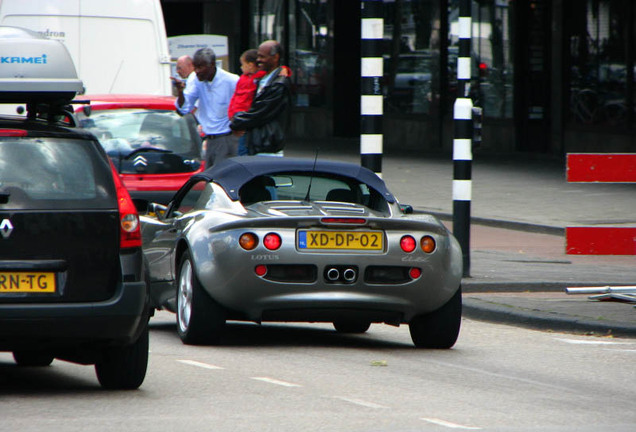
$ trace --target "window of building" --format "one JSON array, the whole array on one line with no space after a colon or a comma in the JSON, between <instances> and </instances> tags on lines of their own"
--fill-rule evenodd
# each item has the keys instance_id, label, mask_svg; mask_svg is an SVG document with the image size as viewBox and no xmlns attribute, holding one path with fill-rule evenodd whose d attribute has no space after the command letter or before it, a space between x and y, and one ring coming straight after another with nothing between
<instances>
[{"instance_id":1,"label":"window of building","mask_svg":"<svg viewBox=\"0 0 636 432\"><path fill-rule=\"evenodd\" d=\"M287 0L252 0L253 31L253 38L250 45L257 47L262 42L266 40L276 40L283 43L285 39L284 35L285 27L285 19Z\"/></svg>"},{"instance_id":2,"label":"window of building","mask_svg":"<svg viewBox=\"0 0 636 432\"><path fill-rule=\"evenodd\" d=\"M386 42L384 67L385 83L385 111L389 113L422 114L430 114L438 108L440 94L440 9L438 0L396 0L392 2L385 2L384 38Z\"/></svg>"},{"instance_id":3,"label":"window of building","mask_svg":"<svg viewBox=\"0 0 636 432\"><path fill-rule=\"evenodd\" d=\"M633 0L585 0L570 2L568 6L571 13L566 21L566 39L568 43L567 50L569 54L569 68L566 72L569 91L568 119L570 124L591 125L603 127L610 126L620 129L633 128L634 117L635 83L634 59L636 51L635 23L636 19Z\"/></svg>"},{"instance_id":4,"label":"window of building","mask_svg":"<svg viewBox=\"0 0 636 432\"><path fill-rule=\"evenodd\" d=\"M328 39L333 36L329 20L330 0L253 0L251 4L253 18L254 34L251 44L256 47L263 41L269 39L275 39L282 43L287 51L284 61L292 69L292 91L294 105L301 107L324 107L326 100L329 69Z\"/></svg>"},{"instance_id":5,"label":"window of building","mask_svg":"<svg viewBox=\"0 0 636 432\"><path fill-rule=\"evenodd\" d=\"M511 22L512 18L511 10L512 0L482 0L472 2L471 69L471 95L474 105L482 107L484 116L492 118L513 118L513 78L514 74L512 54ZM460 0L450 0L449 5L448 52L447 56L448 66L448 94L456 97L457 69L457 58L459 50L459 8Z\"/></svg>"},{"instance_id":6,"label":"window of building","mask_svg":"<svg viewBox=\"0 0 636 432\"><path fill-rule=\"evenodd\" d=\"M290 38L290 60L293 71L292 82L294 89L295 105L302 107L320 107L324 106L327 93L327 88L329 69L329 56L328 45L331 34L331 28L329 20L329 2L325 0L298 0L295 4L294 18L295 22L294 31Z\"/></svg>"}]
</instances>

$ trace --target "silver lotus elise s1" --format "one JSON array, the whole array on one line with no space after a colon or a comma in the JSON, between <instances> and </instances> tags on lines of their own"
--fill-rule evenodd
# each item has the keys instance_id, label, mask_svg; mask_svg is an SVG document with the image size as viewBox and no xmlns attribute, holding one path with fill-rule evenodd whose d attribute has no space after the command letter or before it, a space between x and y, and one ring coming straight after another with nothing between
<instances>
[{"instance_id":1,"label":"silver lotus elise s1","mask_svg":"<svg viewBox=\"0 0 636 432\"><path fill-rule=\"evenodd\" d=\"M461 295L462 255L458 242L438 219L430 215L414 215L399 204L381 179L371 171L356 164L322 160L249 156L229 159L189 179L167 205L147 204L147 214L141 217L144 255L152 300L155 308L176 312L178 333L185 344L220 343L227 320L266 321L331 322L338 332L363 333L373 323L408 324L413 342L417 347L450 348L456 343L460 328L462 302Z\"/></svg>"}]
</instances>

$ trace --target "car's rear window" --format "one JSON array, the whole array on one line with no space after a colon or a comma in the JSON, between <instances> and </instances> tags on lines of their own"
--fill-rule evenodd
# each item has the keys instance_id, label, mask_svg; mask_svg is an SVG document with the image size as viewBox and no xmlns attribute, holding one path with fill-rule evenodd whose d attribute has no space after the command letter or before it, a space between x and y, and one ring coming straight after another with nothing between
<instances>
[{"instance_id":1,"label":"car's rear window","mask_svg":"<svg viewBox=\"0 0 636 432\"><path fill-rule=\"evenodd\" d=\"M387 201L376 191L365 184L353 179L339 176L314 173L291 173L278 173L274 175L256 177L241 187L239 194L242 203L248 205L256 202L272 200L315 201L336 201L363 205L373 210L380 211L388 211Z\"/></svg>"},{"instance_id":2,"label":"car's rear window","mask_svg":"<svg viewBox=\"0 0 636 432\"><path fill-rule=\"evenodd\" d=\"M155 148L172 151L173 153L180 154L198 153L197 137L193 136L194 129L188 125L188 117L182 117L174 111L168 111L137 109L123 109L101 110L95 109L89 117L85 117L82 112L78 113L81 127L88 129L96 136L109 155L125 155L140 148Z\"/></svg>"},{"instance_id":3,"label":"car's rear window","mask_svg":"<svg viewBox=\"0 0 636 432\"><path fill-rule=\"evenodd\" d=\"M112 174L107 163L90 141L63 138L3 137L0 140L0 209L23 209L110 208L116 205Z\"/></svg>"}]
</instances>

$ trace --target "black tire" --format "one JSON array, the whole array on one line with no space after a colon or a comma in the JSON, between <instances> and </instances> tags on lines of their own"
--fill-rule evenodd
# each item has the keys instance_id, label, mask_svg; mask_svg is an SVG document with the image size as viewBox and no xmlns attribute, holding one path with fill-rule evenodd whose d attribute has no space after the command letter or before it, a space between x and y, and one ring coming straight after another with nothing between
<instances>
[{"instance_id":1,"label":"black tire","mask_svg":"<svg viewBox=\"0 0 636 432\"><path fill-rule=\"evenodd\" d=\"M13 356L15 361L19 366L32 367L42 367L49 366L54 359L53 355L47 352L34 350L34 351L25 350L23 351L14 351Z\"/></svg>"},{"instance_id":2,"label":"black tire","mask_svg":"<svg viewBox=\"0 0 636 432\"><path fill-rule=\"evenodd\" d=\"M149 354L149 332L147 324L140 336L132 345L105 348L103 352L102 357L95 365L95 369L97 377L102 387L109 390L128 390L137 389L144 381L146 373Z\"/></svg>"},{"instance_id":3,"label":"black tire","mask_svg":"<svg viewBox=\"0 0 636 432\"><path fill-rule=\"evenodd\" d=\"M366 321L348 320L338 320L333 323L334 327L338 333L365 333L370 327L371 323Z\"/></svg>"},{"instance_id":4,"label":"black tire","mask_svg":"<svg viewBox=\"0 0 636 432\"><path fill-rule=\"evenodd\" d=\"M181 258L177 283L177 327L178 333L183 343L195 345L206 344L218 344L225 330L226 316L224 309L211 298L203 289L195 273L190 255L187 251Z\"/></svg>"},{"instance_id":5,"label":"black tire","mask_svg":"<svg viewBox=\"0 0 636 432\"><path fill-rule=\"evenodd\" d=\"M440 308L430 313L416 316L409 324L409 328L412 340L416 347L421 348L448 349L452 347L457 340L459 334L461 323L462 303L461 286L450 300Z\"/></svg>"}]
</instances>

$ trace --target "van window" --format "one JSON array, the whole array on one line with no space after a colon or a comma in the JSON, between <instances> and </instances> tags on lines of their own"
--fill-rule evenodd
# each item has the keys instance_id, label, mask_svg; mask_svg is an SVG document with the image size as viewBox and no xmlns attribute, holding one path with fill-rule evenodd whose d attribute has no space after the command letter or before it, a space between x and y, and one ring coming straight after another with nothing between
<instances>
[{"instance_id":1,"label":"van window","mask_svg":"<svg viewBox=\"0 0 636 432\"><path fill-rule=\"evenodd\" d=\"M108 167L97 151L87 141L61 138L26 138L4 137L0 139L0 209L95 208L103 208L113 206L114 200L107 200L108 196L114 197L114 187Z\"/></svg>"}]
</instances>

